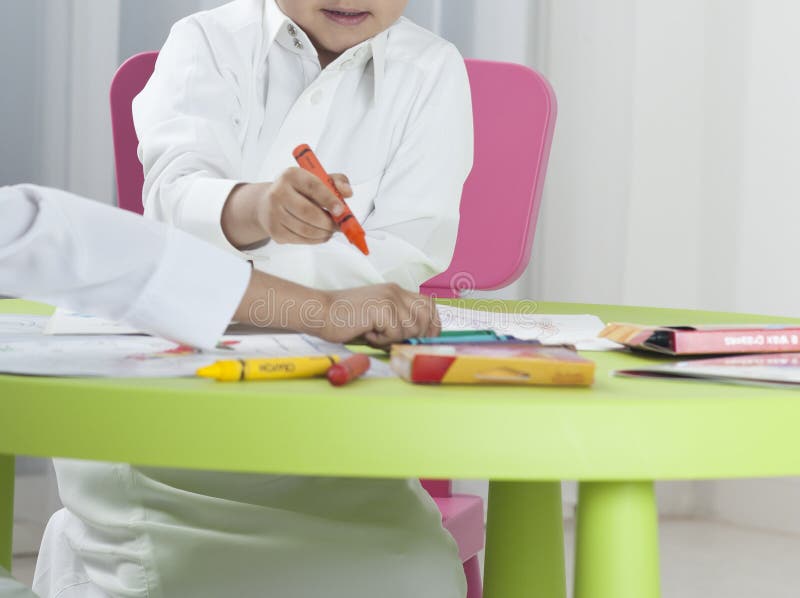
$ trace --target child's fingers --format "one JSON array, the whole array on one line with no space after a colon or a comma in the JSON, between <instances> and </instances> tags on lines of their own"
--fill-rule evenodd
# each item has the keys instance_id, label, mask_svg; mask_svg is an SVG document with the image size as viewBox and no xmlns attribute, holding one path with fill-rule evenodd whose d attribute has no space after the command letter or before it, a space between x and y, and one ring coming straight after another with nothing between
<instances>
[{"instance_id":1,"label":"child's fingers","mask_svg":"<svg viewBox=\"0 0 800 598\"><path fill-rule=\"evenodd\" d=\"M298 192L329 212L335 217L340 216L344 210L342 203L323 181L314 175L300 168L291 168L285 172L293 186Z\"/></svg>"},{"instance_id":2,"label":"child's fingers","mask_svg":"<svg viewBox=\"0 0 800 598\"><path fill-rule=\"evenodd\" d=\"M368 345L374 347L379 348L383 348L385 345L381 343L381 340L376 332L370 331L364 334L364 338Z\"/></svg>"},{"instance_id":3,"label":"child's fingers","mask_svg":"<svg viewBox=\"0 0 800 598\"><path fill-rule=\"evenodd\" d=\"M431 299L425 298L427 304L420 315L425 321L425 329L424 336L429 337L438 337L441 333L441 324L435 304Z\"/></svg>"},{"instance_id":4,"label":"child's fingers","mask_svg":"<svg viewBox=\"0 0 800 598\"><path fill-rule=\"evenodd\" d=\"M432 321L425 335L427 337L436 337L440 336L442 331L441 325L438 321Z\"/></svg>"},{"instance_id":5,"label":"child's fingers","mask_svg":"<svg viewBox=\"0 0 800 598\"><path fill-rule=\"evenodd\" d=\"M388 336L384 332L370 331L364 334L365 339L370 346L378 348L385 348L395 342L398 342L398 339L394 339Z\"/></svg>"},{"instance_id":6,"label":"child's fingers","mask_svg":"<svg viewBox=\"0 0 800 598\"><path fill-rule=\"evenodd\" d=\"M320 232L308 231L308 236L314 238L323 236L327 238L336 230L336 225L328 213L323 210L314 202L310 200L293 189L290 189L280 204L280 208L285 212L284 217L290 217L292 221L297 220L296 228L303 225L301 228L310 227Z\"/></svg>"},{"instance_id":7,"label":"child's fingers","mask_svg":"<svg viewBox=\"0 0 800 598\"><path fill-rule=\"evenodd\" d=\"M334 182L337 188L342 195L347 198L352 197L353 191L349 181L349 179L346 175L339 173L335 173L330 175Z\"/></svg>"},{"instance_id":8,"label":"child's fingers","mask_svg":"<svg viewBox=\"0 0 800 598\"><path fill-rule=\"evenodd\" d=\"M319 229L308 226L297 220L286 219L277 223L278 229L272 238L277 242L281 243L304 244L318 244L327 241L330 235L320 234Z\"/></svg>"},{"instance_id":9,"label":"child's fingers","mask_svg":"<svg viewBox=\"0 0 800 598\"><path fill-rule=\"evenodd\" d=\"M329 240L337 226L326 212L293 189L283 191L272 203L270 210L270 227L271 237L275 242L289 244L316 244L323 243Z\"/></svg>"},{"instance_id":10,"label":"child's fingers","mask_svg":"<svg viewBox=\"0 0 800 598\"><path fill-rule=\"evenodd\" d=\"M307 237L293 229L291 223L282 222L278 222L275 227L275 231L272 238L275 242L283 244L314 244L320 242Z\"/></svg>"},{"instance_id":11,"label":"child's fingers","mask_svg":"<svg viewBox=\"0 0 800 598\"><path fill-rule=\"evenodd\" d=\"M407 334L410 336L438 336L441 330L441 326L435 304L431 298L418 294L402 291L402 300L407 306L407 310L409 314L409 319L403 324Z\"/></svg>"}]
</instances>

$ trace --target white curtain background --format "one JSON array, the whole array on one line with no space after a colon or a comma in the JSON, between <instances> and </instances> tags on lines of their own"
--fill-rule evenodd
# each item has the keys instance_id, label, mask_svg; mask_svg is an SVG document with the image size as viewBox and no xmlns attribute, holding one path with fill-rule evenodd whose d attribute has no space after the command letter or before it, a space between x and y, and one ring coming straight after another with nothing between
<instances>
[{"instance_id":1,"label":"white curtain background","mask_svg":"<svg viewBox=\"0 0 800 598\"><path fill-rule=\"evenodd\" d=\"M791 263L800 248L799 222L800 86L794 62L800 50L800 4L791 0L675 0L669 3L640 0L545 0L529 7L537 18L529 21L529 36L540 38L529 45L528 63L542 71L551 81L559 99L560 112L532 263L517 293L535 299L651 305L797 316L800 312L800 279L793 275ZM800 517L793 507L800 496L800 481L790 480L661 484L662 513L685 515L709 515L747 525L800 532Z\"/></svg>"},{"instance_id":2,"label":"white curtain background","mask_svg":"<svg viewBox=\"0 0 800 598\"><path fill-rule=\"evenodd\" d=\"M674 0L670 3L630 0L411 0L407 15L457 44L465 56L525 63L545 73L555 88L559 103L559 116L531 265L519 283L494 295L539 300L635 304L787 315L800 314L800 278L793 276L792 258L799 254L800 84L795 63L800 53L800 4L794 0ZM0 185L26 180L59 186L113 203L113 169L107 102L108 83L121 60L136 52L160 47L171 23L181 16L222 3L212 0L71 0L5 0L0 25L0 57L7 82L0 100ZM709 514L753 525L800 531L800 518L790 507L800 496L797 480L671 484L661 488L664 513ZM44 466L25 460L20 465L21 489ZM26 509L31 501L20 500L20 518L36 519Z\"/></svg>"}]
</instances>

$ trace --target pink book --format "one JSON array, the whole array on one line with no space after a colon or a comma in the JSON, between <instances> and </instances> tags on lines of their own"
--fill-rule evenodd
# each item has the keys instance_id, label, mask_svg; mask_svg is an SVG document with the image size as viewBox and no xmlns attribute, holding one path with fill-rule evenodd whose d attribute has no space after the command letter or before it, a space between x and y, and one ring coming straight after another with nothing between
<instances>
[{"instance_id":1,"label":"pink book","mask_svg":"<svg viewBox=\"0 0 800 598\"><path fill-rule=\"evenodd\" d=\"M800 351L800 326L771 325L667 326L659 327L620 323L610 323L600 332L599 336L619 343L633 349L654 352L669 355L697 355L795 352Z\"/></svg>"}]
</instances>

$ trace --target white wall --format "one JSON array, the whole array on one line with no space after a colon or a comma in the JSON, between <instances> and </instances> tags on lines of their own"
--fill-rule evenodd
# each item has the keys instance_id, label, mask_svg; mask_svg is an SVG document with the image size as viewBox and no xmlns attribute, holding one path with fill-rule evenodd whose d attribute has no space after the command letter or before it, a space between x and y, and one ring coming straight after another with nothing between
<instances>
[{"instance_id":1,"label":"white wall","mask_svg":"<svg viewBox=\"0 0 800 598\"><path fill-rule=\"evenodd\" d=\"M210 9L223 4L226 0L170 0L166 2L158 2L151 0L121 0L119 20L121 24L119 29L118 56L120 62L136 53L160 49L166 39L171 25L181 18L198 11Z\"/></svg>"},{"instance_id":2,"label":"white wall","mask_svg":"<svg viewBox=\"0 0 800 598\"><path fill-rule=\"evenodd\" d=\"M607 0L600 4L579 0L548 0L547 45L543 55L530 58L553 82L559 101L559 116L528 294L539 299L628 303L797 315L800 280L784 275L782 256L796 254L800 240L794 225L799 215L797 179L800 83L793 73L799 43L793 27L800 17L800 4L792 1L718 0L676 0L665 4L636 0Z\"/></svg>"},{"instance_id":3,"label":"white wall","mask_svg":"<svg viewBox=\"0 0 800 598\"><path fill-rule=\"evenodd\" d=\"M529 60L551 79L559 100L559 117L532 263L522 294L536 299L656 305L798 316L800 300L800 279L791 275L790 259L798 253L800 134L800 83L794 71L800 45L795 26L800 20L800 4L791 0L678 0L656 3L639 0L547 0L545 51ZM800 531L800 516L794 514L798 480L660 485L666 512L708 514L744 524Z\"/></svg>"},{"instance_id":4,"label":"white wall","mask_svg":"<svg viewBox=\"0 0 800 598\"><path fill-rule=\"evenodd\" d=\"M736 286L736 309L792 315L798 315L800 300L800 278L793 275L793 257L800 254L800 236L798 229L800 218L800 179L797 174L800 161L800 80L797 75L797 58L800 54L800 37L797 26L800 21L800 3L792 0L748 1L738 0L746 14L750 30L750 42L736 80L740 84L730 90L742 93L741 146L741 199L737 231L738 264Z\"/></svg>"},{"instance_id":5,"label":"white wall","mask_svg":"<svg viewBox=\"0 0 800 598\"><path fill-rule=\"evenodd\" d=\"M724 238L727 246L736 249L735 269L727 271L726 288L734 298L731 308L741 311L797 316L800 309L800 281L793 273L793 256L800 255L800 213L798 167L800 163L800 81L797 76L796 57L800 55L800 40L796 26L800 19L800 4L789 0L762 2L740 0L734 3L741 9L735 25L748 31L739 44L730 43L726 47L739 59L736 65L726 64L728 91L739 118L731 121L730 146L726 152L731 167L717 170L719 179L729 178L733 225ZM742 524L800 534L800 478L751 481L740 481L712 484L703 504L704 508L717 517ZM727 12L721 2L714 4L714 16ZM720 51L717 56L721 63L724 57Z\"/></svg>"},{"instance_id":6,"label":"white wall","mask_svg":"<svg viewBox=\"0 0 800 598\"><path fill-rule=\"evenodd\" d=\"M0 96L0 115L14 115L14 118L0 116L0 185L21 180L34 180L36 176L35 155L36 148L30 125L34 121L37 107L32 98L36 98L36 79L26 60L2 60L4 89ZM13 5L14 19L0 19L0 57L28 56L35 60L39 51L42 33L38 26L43 0L16 0Z\"/></svg>"}]
</instances>

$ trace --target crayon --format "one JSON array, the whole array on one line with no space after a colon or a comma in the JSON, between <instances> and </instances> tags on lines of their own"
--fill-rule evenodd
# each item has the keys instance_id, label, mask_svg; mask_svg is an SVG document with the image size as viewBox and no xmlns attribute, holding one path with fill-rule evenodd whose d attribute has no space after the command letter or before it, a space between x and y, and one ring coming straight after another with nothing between
<instances>
[{"instance_id":1,"label":"crayon","mask_svg":"<svg viewBox=\"0 0 800 598\"><path fill-rule=\"evenodd\" d=\"M263 380L274 380L300 378L307 378L325 375L331 366L341 360L337 355L328 355L324 356L296 357L231 360L220 360L211 365L199 369L196 374L201 377L212 378L218 381Z\"/></svg>"},{"instance_id":2,"label":"crayon","mask_svg":"<svg viewBox=\"0 0 800 598\"><path fill-rule=\"evenodd\" d=\"M332 217L340 229L351 243L361 250L363 254L368 255L369 251L366 243L365 232L350 210L342 195L338 190L333 180L324 169L315 154L307 144L303 144L295 148L293 155L299 166L322 180L341 202L345 209L339 217Z\"/></svg>"},{"instance_id":3,"label":"crayon","mask_svg":"<svg viewBox=\"0 0 800 598\"><path fill-rule=\"evenodd\" d=\"M418 345L439 345L456 344L489 343L518 342L520 340L511 335L500 335L490 331L475 331L471 332L466 331L456 334L448 334L444 332L439 337L420 337L410 338L405 341L405 344Z\"/></svg>"},{"instance_id":4,"label":"crayon","mask_svg":"<svg viewBox=\"0 0 800 598\"><path fill-rule=\"evenodd\" d=\"M370 368L370 360L368 356L364 354L355 354L331 366L327 373L327 378L333 386L342 386L356 379L365 373Z\"/></svg>"}]
</instances>

